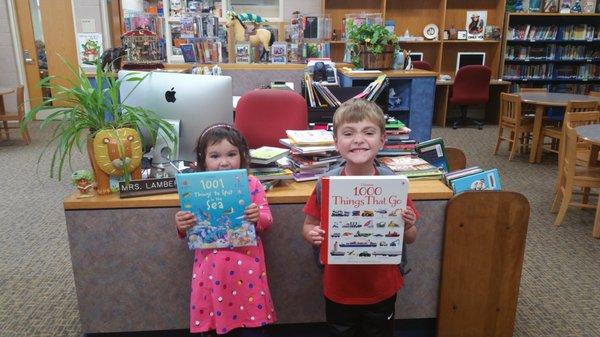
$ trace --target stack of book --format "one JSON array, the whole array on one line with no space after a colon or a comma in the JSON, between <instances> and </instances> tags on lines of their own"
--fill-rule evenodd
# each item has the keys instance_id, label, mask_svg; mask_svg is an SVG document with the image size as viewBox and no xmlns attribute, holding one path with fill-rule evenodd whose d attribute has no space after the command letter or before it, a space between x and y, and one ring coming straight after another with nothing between
<instances>
[{"instance_id":1,"label":"stack of book","mask_svg":"<svg viewBox=\"0 0 600 337\"><path fill-rule=\"evenodd\" d=\"M323 174L328 171L330 167L339 161L340 157L335 148L332 132L325 130L286 130L288 138L282 139L279 141L290 148L290 154L288 157L288 166L293 172L293 178L297 181L301 181L316 180Z\"/></svg>"},{"instance_id":2,"label":"stack of book","mask_svg":"<svg viewBox=\"0 0 600 337\"><path fill-rule=\"evenodd\" d=\"M398 156L394 157L380 157L378 161L387 166L398 175L404 175L411 180L437 180L441 179L443 175L443 171L424 160L418 157L412 156Z\"/></svg>"},{"instance_id":3,"label":"stack of book","mask_svg":"<svg viewBox=\"0 0 600 337\"><path fill-rule=\"evenodd\" d=\"M277 161L287 156L289 151L286 149L274 147L264 146L257 149L250 150L250 173L263 182L276 180L277 181L281 180L292 179L292 171L288 169L284 168L277 164Z\"/></svg>"},{"instance_id":4,"label":"stack of book","mask_svg":"<svg viewBox=\"0 0 600 337\"><path fill-rule=\"evenodd\" d=\"M477 166L473 166L465 169L451 172L444 174L444 182L452 189L455 194L465 191L474 190L500 190L501 188L500 178L497 169L484 170Z\"/></svg>"},{"instance_id":5,"label":"stack of book","mask_svg":"<svg viewBox=\"0 0 600 337\"><path fill-rule=\"evenodd\" d=\"M378 156L387 156L410 155L416 154L415 153L416 140L410 139L410 129L403 124L402 122L392 118L389 118L385 126L386 139L383 148L379 151Z\"/></svg>"},{"instance_id":6,"label":"stack of book","mask_svg":"<svg viewBox=\"0 0 600 337\"><path fill-rule=\"evenodd\" d=\"M336 96L328 86L326 83L313 81L308 71L304 76L304 95L307 100L307 104L311 107L316 107L327 108L325 107L335 108L339 107L346 99L341 99ZM371 101L376 101L387 85L386 74L381 75L367 86L360 93L348 98L362 98Z\"/></svg>"}]
</instances>

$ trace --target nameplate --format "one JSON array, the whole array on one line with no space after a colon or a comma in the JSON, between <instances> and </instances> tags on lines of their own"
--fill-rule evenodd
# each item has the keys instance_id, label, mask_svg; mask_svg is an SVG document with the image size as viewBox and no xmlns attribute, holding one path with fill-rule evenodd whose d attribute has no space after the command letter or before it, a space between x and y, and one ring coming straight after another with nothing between
<instances>
[{"instance_id":1,"label":"nameplate","mask_svg":"<svg viewBox=\"0 0 600 337\"><path fill-rule=\"evenodd\" d=\"M175 193L177 192L177 187L175 178L159 178L157 179L132 180L127 184L124 182L119 182L119 198L127 198L151 195Z\"/></svg>"}]
</instances>

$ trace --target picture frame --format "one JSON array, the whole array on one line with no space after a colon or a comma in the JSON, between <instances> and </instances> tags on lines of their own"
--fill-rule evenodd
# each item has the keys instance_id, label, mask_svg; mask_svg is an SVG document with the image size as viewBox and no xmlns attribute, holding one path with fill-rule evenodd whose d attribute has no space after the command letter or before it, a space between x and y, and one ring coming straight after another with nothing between
<instances>
[{"instance_id":1,"label":"picture frame","mask_svg":"<svg viewBox=\"0 0 600 337\"><path fill-rule=\"evenodd\" d=\"M271 52L270 57L271 63L276 64L286 64L287 62L287 43L283 42L274 42L272 46L271 47Z\"/></svg>"},{"instance_id":2,"label":"picture frame","mask_svg":"<svg viewBox=\"0 0 600 337\"><path fill-rule=\"evenodd\" d=\"M444 30L443 33L443 40L449 40L449 36L450 34L449 30Z\"/></svg>"},{"instance_id":3,"label":"picture frame","mask_svg":"<svg viewBox=\"0 0 600 337\"><path fill-rule=\"evenodd\" d=\"M458 30L457 35L457 40L467 40L467 30Z\"/></svg>"},{"instance_id":4,"label":"picture frame","mask_svg":"<svg viewBox=\"0 0 600 337\"><path fill-rule=\"evenodd\" d=\"M252 57L252 50L251 46L249 42L239 42L235 44L235 59L236 63L248 64L251 63Z\"/></svg>"},{"instance_id":5,"label":"picture frame","mask_svg":"<svg viewBox=\"0 0 600 337\"><path fill-rule=\"evenodd\" d=\"M467 40L484 40L484 31L487 24L487 11L466 11L466 23L465 28L467 31Z\"/></svg>"}]
</instances>

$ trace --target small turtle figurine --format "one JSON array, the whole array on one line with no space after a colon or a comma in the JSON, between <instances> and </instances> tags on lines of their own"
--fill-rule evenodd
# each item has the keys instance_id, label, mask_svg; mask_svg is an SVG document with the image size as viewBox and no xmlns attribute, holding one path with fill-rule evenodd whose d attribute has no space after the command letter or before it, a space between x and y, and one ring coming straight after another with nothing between
<instances>
[{"instance_id":1,"label":"small turtle figurine","mask_svg":"<svg viewBox=\"0 0 600 337\"><path fill-rule=\"evenodd\" d=\"M91 190L94 186L94 179L92 173L88 170L79 170L74 172L71 176L72 183L80 191L80 195L76 198L86 198L93 197Z\"/></svg>"}]
</instances>

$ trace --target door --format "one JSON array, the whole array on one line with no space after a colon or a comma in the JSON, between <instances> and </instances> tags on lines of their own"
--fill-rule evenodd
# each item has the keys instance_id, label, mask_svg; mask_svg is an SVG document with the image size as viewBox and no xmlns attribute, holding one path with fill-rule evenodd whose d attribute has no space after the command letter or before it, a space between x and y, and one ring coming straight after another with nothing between
<instances>
[{"instance_id":1,"label":"door","mask_svg":"<svg viewBox=\"0 0 600 337\"><path fill-rule=\"evenodd\" d=\"M77 54L74 21L71 0L13 0L18 26L24 61L26 79L29 97L32 106L39 104L43 96L50 96L51 92L43 92L37 85L41 77L50 75L58 77L57 82L64 85L68 83L65 79L71 78L72 74L68 68L60 59L59 54L77 68Z\"/></svg>"}]
</instances>

